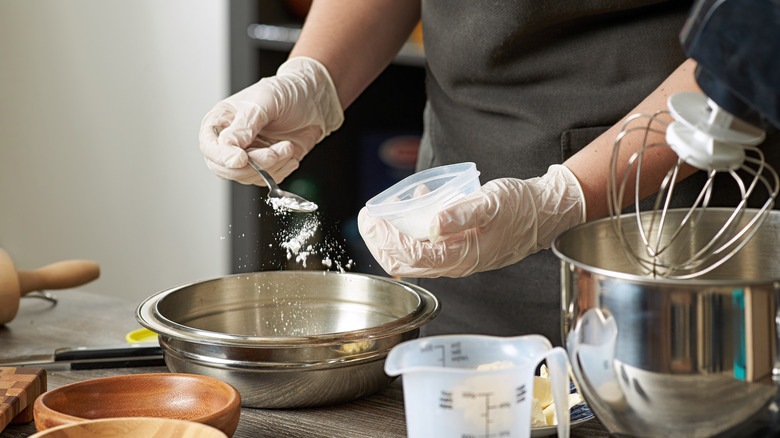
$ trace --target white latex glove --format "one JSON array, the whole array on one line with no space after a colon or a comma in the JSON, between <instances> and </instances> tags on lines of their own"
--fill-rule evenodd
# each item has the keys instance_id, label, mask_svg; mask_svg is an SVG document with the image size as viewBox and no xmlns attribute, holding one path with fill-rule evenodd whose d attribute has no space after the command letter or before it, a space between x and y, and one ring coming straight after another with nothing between
<instances>
[{"instance_id":1,"label":"white latex glove","mask_svg":"<svg viewBox=\"0 0 780 438\"><path fill-rule=\"evenodd\" d=\"M279 183L298 167L300 161L317 143L330 133L340 127L344 117L336 89L326 68L318 61L305 57L294 57L280 66L275 76L262 79L258 82L219 102L202 120L200 131L200 148L209 169L219 177L234 180L244 184L265 185L262 179L248 165L247 153ZM219 136L213 130L218 126Z\"/></svg>"},{"instance_id":2,"label":"white latex glove","mask_svg":"<svg viewBox=\"0 0 780 438\"><path fill-rule=\"evenodd\" d=\"M476 192L449 206L434 216L429 227L430 241L420 241L402 233L387 221L369 216L365 207L359 212L358 221L360 233L373 256L388 274L395 276L416 277L463 277L479 272L501 268L517 262L531 254L550 247L555 237L567 229L583 222L586 216L584 195L578 181L569 169L561 165L552 165L544 176L527 180L505 178L489 181Z\"/></svg>"}]
</instances>

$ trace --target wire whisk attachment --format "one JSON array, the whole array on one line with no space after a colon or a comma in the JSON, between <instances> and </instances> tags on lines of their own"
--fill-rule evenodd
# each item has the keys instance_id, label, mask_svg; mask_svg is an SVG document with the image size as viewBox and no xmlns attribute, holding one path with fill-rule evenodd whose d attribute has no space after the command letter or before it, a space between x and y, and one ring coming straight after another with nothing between
<instances>
[{"instance_id":1,"label":"wire whisk attachment","mask_svg":"<svg viewBox=\"0 0 780 438\"><path fill-rule=\"evenodd\" d=\"M607 185L608 207L614 230L629 261L639 274L655 277L679 279L694 278L710 272L727 261L748 243L768 216L780 188L780 180L776 171L765 161L763 152L757 147L766 137L764 131L732 116L701 93L685 92L672 95L668 101L669 111L660 111L652 115L636 114L626 119L615 142ZM678 156L676 163L669 169L661 183L651 210L641 211L642 163L660 148L671 148ZM722 188L716 186L715 177L720 174L729 175L741 198L724 221L716 226L708 223L704 233L700 227L706 219L708 210ZM676 187L685 172L681 171L686 164L706 172L707 178L694 201L683 214L669 215ZM641 145L627 160L621 158L625 154L626 144L635 142ZM625 192L630 183L634 183L633 194ZM748 200L761 205L750 208Z\"/></svg>"}]
</instances>

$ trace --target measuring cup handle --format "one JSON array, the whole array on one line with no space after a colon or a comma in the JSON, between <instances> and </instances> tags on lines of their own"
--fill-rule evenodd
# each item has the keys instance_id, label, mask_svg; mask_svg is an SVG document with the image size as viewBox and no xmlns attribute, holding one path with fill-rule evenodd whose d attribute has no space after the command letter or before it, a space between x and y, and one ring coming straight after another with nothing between
<instances>
[{"instance_id":1,"label":"measuring cup handle","mask_svg":"<svg viewBox=\"0 0 780 438\"><path fill-rule=\"evenodd\" d=\"M520 352L528 357L540 357L545 355L549 351L553 349L551 342L544 336L536 334L525 335L508 338L506 340L511 342Z\"/></svg>"},{"instance_id":2,"label":"measuring cup handle","mask_svg":"<svg viewBox=\"0 0 780 438\"><path fill-rule=\"evenodd\" d=\"M550 375L551 387L553 394L557 419L557 428L558 436L562 438L568 438L570 431L570 418L568 400L570 391L568 367L568 357L566 351L560 347L555 347L546 354L545 357Z\"/></svg>"}]
</instances>

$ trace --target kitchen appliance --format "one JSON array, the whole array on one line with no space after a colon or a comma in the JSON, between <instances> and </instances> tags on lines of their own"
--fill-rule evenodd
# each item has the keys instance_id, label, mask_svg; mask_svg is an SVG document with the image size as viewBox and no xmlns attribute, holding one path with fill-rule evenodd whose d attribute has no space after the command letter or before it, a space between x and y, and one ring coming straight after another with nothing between
<instances>
[{"instance_id":1,"label":"kitchen appliance","mask_svg":"<svg viewBox=\"0 0 780 438\"><path fill-rule=\"evenodd\" d=\"M778 301L780 297L780 212L771 210L778 192L778 176L755 146L763 140L764 132L743 120L780 124L780 1L770 0L702 0L695 3L680 37L687 54L698 62L695 77L704 94L686 93L670 96L668 112L630 117L616 142L608 193L611 217L583 224L559 235L552 248L562 262L562 329L573 371L588 404L608 430L616 436L719 437L773 436L780 433L778 330ZM633 194L634 212L622 213L625 186L631 177L640 186L643 158L658 148L671 148L680 158L666 176L652 208L642 212L638 190ZM707 182L690 208L671 208L675 185L685 163L707 171ZM721 209L712 206L721 190L715 177L722 173L737 187L742 199L736 206ZM632 135L638 135L643 147L629 159L626 172L620 175L620 146Z\"/></svg>"},{"instance_id":2,"label":"kitchen appliance","mask_svg":"<svg viewBox=\"0 0 780 438\"><path fill-rule=\"evenodd\" d=\"M157 334L166 364L172 372L201 374L225 381L238 389L244 406L266 408L296 408L327 405L353 400L376 392L392 381L383 368L387 353L398 343L418 337L420 327L432 320L440 311L439 302L432 294L416 286L384 277L328 271L263 271L254 273L232 275L171 288L151 296L139 306L136 316L141 325Z\"/></svg>"},{"instance_id":3,"label":"kitchen appliance","mask_svg":"<svg viewBox=\"0 0 780 438\"><path fill-rule=\"evenodd\" d=\"M754 237L736 254L718 268L694 279L658 278L646 275L620 252L624 239L635 245L642 244L641 228L632 217L622 217L623 236L615 235L611 218L581 224L561 234L554 243L553 250L562 262L562 329L573 372L583 396L600 421L615 436L657 437L768 436L780 433L780 406L778 398L778 334L776 320L780 295L780 263L777 258L780 245L780 211L771 211ZM695 229L692 239L712 233L732 214L732 210L711 208ZM669 209L666 219L671 222L667 232L685 219L688 209ZM736 226L744 226L757 212L748 210ZM648 226L654 213L644 212L638 216Z\"/></svg>"},{"instance_id":4,"label":"kitchen appliance","mask_svg":"<svg viewBox=\"0 0 780 438\"><path fill-rule=\"evenodd\" d=\"M627 119L615 142L608 181L608 203L615 232L620 238L620 247L638 272L656 277L685 279L697 277L715 269L737 253L754 235L767 218L780 188L780 179L774 169L766 163L762 151L757 147L765 138L765 131L741 119L762 115L780 127L780 4L772 0L706 0L696 3L681 34L681 40L688 56L699 62L694 76L704 93L684 92L671 95L668 100L668 110L652 114L635 114ZM640 190L642 179L642 163L646 155L655 154L660 148L670 148L680 157L663 180L649 215L642 214ZM666 218L682 170L687 165L706 172L707 179L683 220L672 223ZM726 185L729 180L742 198L721 224L706 235L696 231ZM623 227L625 217L634 218L641 239L635 241L625 236L629 231ZM625 163L620 156L625 143L642 145ZM625 199L633 199L634 212L624 212ZM741 221L751 203L758 209L750 212L749 221ZM635 185L634 194L625 193L630 182ZM709 218L707 228L713 225Z\"/></svg>"},{"instance_id":5,"label":"kitchen appliance","mask_svg":"<svg viewBox=\"0 0 780 438\"><path fill-rule=\"evenodd\" d=\"M558 437L568 437L570 428L568 398L569 389L567 353L560 347L553 348L548 339L538 335L519 336L507 338L475 335L447 335L428 337L404 342L391 351L385 364L387 374L393 376L403 375L404 399L408 436L412 438L443 437L529 437L531 432L531 415L534 392L534 372L541 362L546 360L556 412Z\"/></svg>"}]
</instances>

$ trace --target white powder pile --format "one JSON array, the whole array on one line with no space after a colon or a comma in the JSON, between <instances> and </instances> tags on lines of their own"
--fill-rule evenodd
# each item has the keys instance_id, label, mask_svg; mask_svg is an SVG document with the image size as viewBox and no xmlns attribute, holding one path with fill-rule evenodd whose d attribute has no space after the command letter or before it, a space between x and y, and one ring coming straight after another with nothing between
<instances>
[{"instance_id":1,"label":"white powder pile","mask_svg":"<svg viewBox=\"0 0 780 438\"><path fill-rule=\"evenodd\" d=\"M289 197L282 197L280 198L268 198L268 204L271 205L276 212L294 210L292 211L315 212L318 208L317 204L309 201L303 200L304 201Z\"/></svg>"}]
</instances>

